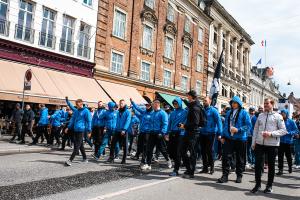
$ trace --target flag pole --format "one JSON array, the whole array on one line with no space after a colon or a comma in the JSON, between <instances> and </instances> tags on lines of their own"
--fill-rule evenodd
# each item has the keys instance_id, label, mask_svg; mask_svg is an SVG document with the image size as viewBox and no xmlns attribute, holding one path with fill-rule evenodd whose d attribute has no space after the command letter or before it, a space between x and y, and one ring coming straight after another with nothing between
<instances>
[{"instance_id":1,"label":"flag pole","mask_svg":"<svg viewBox=\"0 0 300 200\"><path fill-rule=\"evenodd\" d=\"M265 69L267 66L267 51L266 40L264 41L265 45L264 43L265 51Z\"/></svg>"}]
</instances>

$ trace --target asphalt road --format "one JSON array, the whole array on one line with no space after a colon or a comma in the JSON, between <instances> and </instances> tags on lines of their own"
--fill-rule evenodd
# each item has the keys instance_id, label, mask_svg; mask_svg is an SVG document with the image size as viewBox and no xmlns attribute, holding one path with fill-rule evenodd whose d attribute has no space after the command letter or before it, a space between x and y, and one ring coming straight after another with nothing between
<instances>
[{"instance_id":1,"label":"asphalt road","mask_svg":"<svg viewBox=\"0 0 300 200\"><path fill-rule=\"evenodd\" d=\"M76 162L70 167L66 167L62 164L70 156L71 151L63 152L54 151L52 152L19 154L14 155L0 156L1 161L0 168L0 199L6 200L15 199L41 199L39 200L66 199L78 200L87 199L116 199L120 200L131 199L170 199L174 200L179 199L216 199L220 200L233 199L264 199L268 198L273 199L300 199L300 171L297 171L292 174L284 174L284 176L275 178L274 190L274 194L266 195L261 192L256 195L249 194L249 190L254 186L254 177L252 171L246 171L242 184L235 184L235 174L230 175L230 181L227 185L216 184L216 179L221 176L219 161L217 164L217 172L213 175L203 175L197 174L194 180L184 179L180 177L170 178L168 175L171 170L165 168L165 164L163 160L160 165L155 165L153 172L145 174L140 171L138 167L138 163L130 161L128 165L124 166L117 163L112 165L107 165L103 161L99 162L90 161L89 163L81 163L81 157L77 157ZM266 181L266 175L262 178Z\"/></svg>"}]
</instances>

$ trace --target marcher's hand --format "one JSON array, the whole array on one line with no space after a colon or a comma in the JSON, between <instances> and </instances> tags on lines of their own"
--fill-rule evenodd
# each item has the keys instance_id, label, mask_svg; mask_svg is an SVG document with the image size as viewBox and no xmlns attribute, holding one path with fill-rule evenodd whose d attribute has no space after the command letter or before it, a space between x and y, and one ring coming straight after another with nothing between
<instances>
[{"instance_id":1,"label":"marcher's hand","mask_svg":"<svg viewBox=\"0 0 300 200\"><path fill-rule=\"evenodd\" d=\"M266 131L262 133L264 138L267 138L271 136L271 132Z\"/></svg>"},{"instance_id":2,"label":"marcher's hand","mask_svg":"<svg viewBox=\"0 0 300 200\"><path fill-rule=\"evenodd\" d=\"M222 140L221 136L218 136L218 141L222 142L221 141L221 138Z\"/></svg>"},{"instance_id":3,"label":"marcher's hand","mask_svg":"<svg viewBox=\"0 0 300 200\"><path fill-rule=\"evenodd\" d=\"M52 118L50 117L52 116L48 115L48 119Z\"/></svg>"},{"instance_id":4,"label":"marcher's hand","mask_svg":"<svg viewBox=\"0 0 300 200\"><path fill-rule=\"evenodd\" d=\"M88 132L87 135L88 138L91 138L91 132Z\"/></svg>"},{"instance_id":5,"label":"marcher's hand","mask_svg":"<svg viewBox=\"0 0 300 200\"><path fill-rule=\"evenodd\" d=\"M134 99L130 98L130 102L134 101L132 100Z\"/></svg>"},{"instance_id":6,"label":"marcher's hand","mask_svg":"<svg viewBox=\"0 0 300 200\"><path fill-rule=\"evenodd\" d=\"M184 129L184 124L181 123L179 127L180 129Z\"/></svg>"},{"instance_id":7,"label":"marcher's hand","mask_svg":"<svg viewBox=\"0 0 300 200\"><path fill-rule=\"evenodd\" d=\"M68 100L68 96L66 96L65 99Z\"/></svg>"},{"instance_id":8,"label":"marcher's hand","mask_svg":"<svg viewBox=\"0 0 300 200\"><path fill-rule=\"evenodd\" d=\"M223 138L221 138L221 144L224 144L225 143L225 139Z\"/></svg>"},{"instance_id":9,"label":"marcher's hand","mask_svg":"<svg viewBox=\"0 0 300 200\"><path fill-rule=\"evenodd\" d=\"M165 135L164 138L166 141L169 141L169 135Z\"/></svg>"},{"instance_id":10,"label":"marcher's hand","mask_svg":"<svg viewBox=\"0 0 300 200\"><path fill-rule=\"evenodd\" d=\"M238 132L238 129L234 127L231 127L230 130L231 133L234 134Z\"/></svg>"},{"instance_id":11,"label":"marcher's hand","mask_svg":"<svg viewBox=\"0 0 300 200\"><path fill-rule=\"evenodd\" d=\"M295 137L295 138L299 139L300 138L300 134L296 134Z\"/></svg>"},{"instance_id":12,"label":"marcher's hand","mask_svg":"<svg viewBox=\"0 0 300 200\"><path fill-rule=\"evenodd\" d=\"M251 146L252 150L255 150L256 144L254 144L253 146L252 144L252 148Z\"/></svg>"},{"instance_id":13,"label":"marcher's hand","mask_svg":"<svg viewBox=\"0 0 300 200\"><path fill-rule=\"evenodd\" d=\"M68 132L68 128L66 128L64 132L65 132L66 135Z\"/></svg>"},{"instance_id":14,"label":"marcher's hand","mask_svg":"<svg viewBox=\"0 0 300 200\"><path fill-rule=\"evenodd\" d=\"M121 131L121 135L125 135L125 131Z\"/></svg>"}]
</instances>

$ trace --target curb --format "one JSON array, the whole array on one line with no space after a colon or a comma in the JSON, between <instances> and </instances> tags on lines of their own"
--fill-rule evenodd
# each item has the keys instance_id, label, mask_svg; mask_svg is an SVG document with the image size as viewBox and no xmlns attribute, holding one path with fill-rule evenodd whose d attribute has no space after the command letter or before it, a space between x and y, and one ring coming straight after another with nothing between
<instances>
[{"instance_id":1,"label":"curb","mask_svg":"<svg viewBox=\"0 0 300 200\"><path fill-rule=\"evenodd\" d=\"M0 156L3 155L15 154L28 153L37 153L51 151L51 149L45 148L25 148L27 149L21 148L14 148L12 149L0 149Z\"/></svg>"}]
</instances>

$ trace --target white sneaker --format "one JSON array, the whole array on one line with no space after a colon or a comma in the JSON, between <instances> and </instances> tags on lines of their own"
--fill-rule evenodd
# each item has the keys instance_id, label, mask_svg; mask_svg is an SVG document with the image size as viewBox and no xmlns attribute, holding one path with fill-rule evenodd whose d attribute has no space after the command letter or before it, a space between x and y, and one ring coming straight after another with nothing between
<instances>
[{"instance_id":1,"label":"white sneaker","mask_svg":"<svg viewBox=\"0 0 300 200\"><path fill-rule=\"evenodd\" d=\"M146 171L147 170L151 170L151 166L150 166L146 164L142 166L141 165L141 170Z\"/></svg>"},{"instance_id":2,"label":"white sneaker","mask_svg":"<svg viewBox=\"0 0 300 200\"><path fill-rule=\"evenodd\" d=\"M68 160L65 162L66 167L67 166L71 166L72 165L72 161Z\"/></svg>"},{"instance_id":3,"label":"white sneaker","mask_svg":"<svg viewBox=\"0 0 300 200\"><path fill-rule=\"evenodd\" d=\"M250 164L246 164L246 169L251 169L251 165Z\"/></svg>"},{"instance_id":4,"label":"white sneaker","mask_svg":"<svg viewBox=\"0 0 300 200\"><path fill-rule=\"evenodd\" d=\"M87 159L83 159L82 162L83 163L88 163L88 160Z\"/></svg>"},{"instance_id":5,"label":"white sneaker","mask_svg":"<svg viewBox=\"0 0 300 200\"><path fill-rule=\"evenodd\" d=\"M170 159L169 161L167 161L168 168L171 169L172 167L172 163Z\"/></svg>"},{"instance_id":6,"label":"white sneaker","mask_svg":"<svg viewBox=\"0 0 300 200\"><path fill-rule=\"evenodd\" d=\"M296 165L295 168L296 169L300 169L300 165Z\"/></svg>"}]
</instances>

